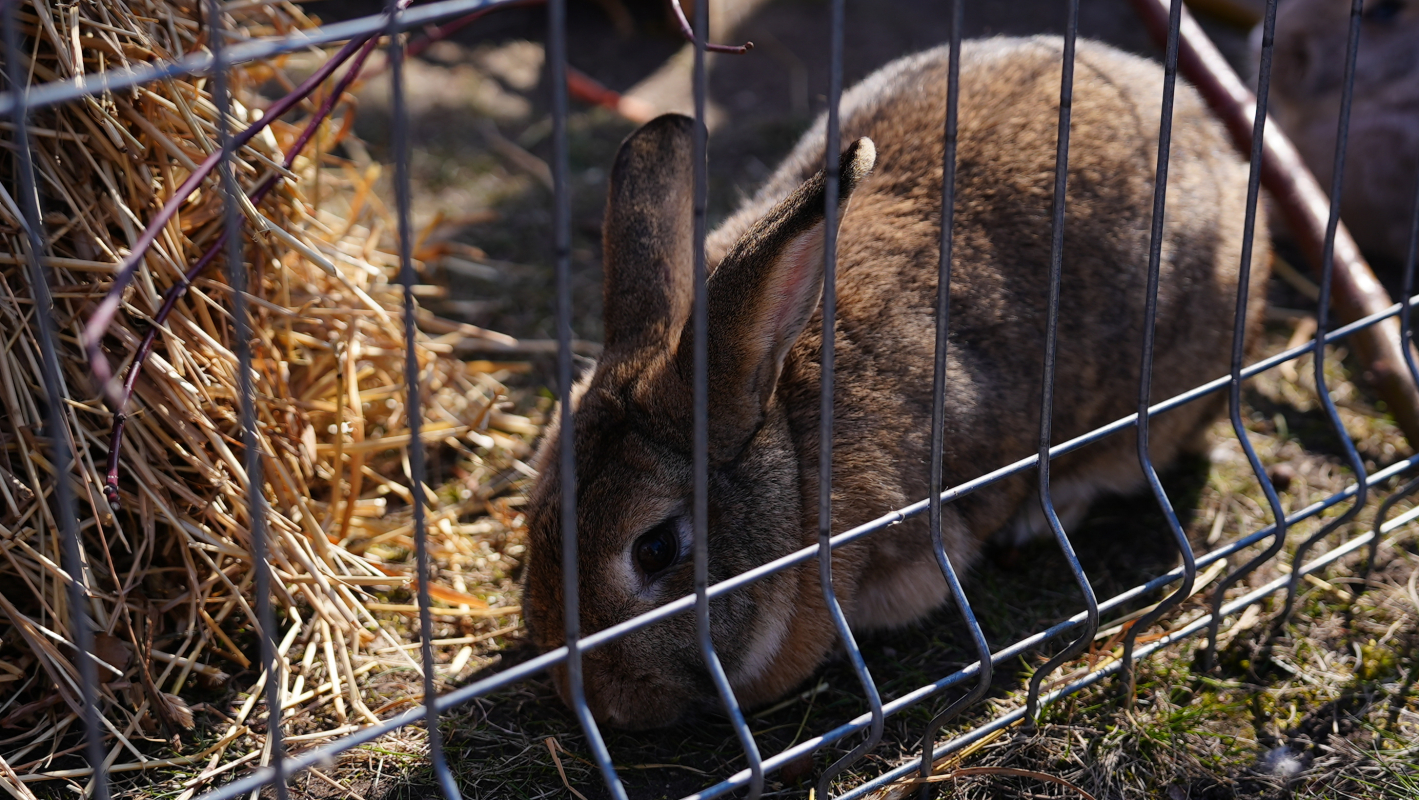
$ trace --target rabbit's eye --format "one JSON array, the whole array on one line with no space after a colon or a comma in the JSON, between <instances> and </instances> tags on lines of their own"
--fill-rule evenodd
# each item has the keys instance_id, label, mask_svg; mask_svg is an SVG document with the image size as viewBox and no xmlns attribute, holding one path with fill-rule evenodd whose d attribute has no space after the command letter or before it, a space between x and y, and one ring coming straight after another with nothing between
<instances>
[{"instance_id":1,"label":"rabbit's eye","mask_svg":"<svg viewBox=\"0 0 1419 800\"><path fill-rule=\"evenodd\" d=\"M1404 9L1405 5L1405 0L1381 0L1364 11L1364 17L1370 21L1383 23L1390 22L1397 18Z\"/></svg>"},{"instance_id":2,"label":"rabbit's eye","mask_svg":"<svg viewBox=\"0 0 1419 800\"><path fill-rule=\"evenodd\" d=\"M636 542L634 548L634 556L638 565L646 575L653 575L666 569L676 561L679 555L679 543L675 528L674 519L664 521L640 537Z\"/></svg>"}]
</instances>

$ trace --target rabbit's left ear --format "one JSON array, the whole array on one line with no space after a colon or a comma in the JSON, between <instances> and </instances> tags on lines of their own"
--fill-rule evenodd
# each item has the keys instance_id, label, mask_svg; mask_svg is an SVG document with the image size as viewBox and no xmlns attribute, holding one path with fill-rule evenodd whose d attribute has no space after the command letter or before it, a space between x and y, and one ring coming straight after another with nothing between
<instances>
[{"instance_id":1,"label":"rabbit's left ear","mask_svg":"<svg viewBox=\"0 0 1419 800\"><path fill-rule=\"evenodd\" d=\"M691 272L693 253L693 119L677 114L666 114L651 121L630 135L621 145L610 175L605 219L603 224L605 345L608 350L656 345L671 347L689 313L693 295Z\"/></svg>"},{"instance_id":2,"label":"rabbit's left ear","mask_svg":"<svg viewBox=\"0 0 1419 800\"><path fill-rule=\"evenodd\" d=\"M825 205L825 174L820 171L753 226L726 255L708 281L708 342L711 427L711 450L722 458L735 455L759 428L786 356L819 305L824 281ZM855 188L870 174L875 162L875 147L865 137L854 142L840 157L838 209L839 221ZM682 376L692 375L691 321L682 335L677 357Z\"/></svg>"}]
</instances>

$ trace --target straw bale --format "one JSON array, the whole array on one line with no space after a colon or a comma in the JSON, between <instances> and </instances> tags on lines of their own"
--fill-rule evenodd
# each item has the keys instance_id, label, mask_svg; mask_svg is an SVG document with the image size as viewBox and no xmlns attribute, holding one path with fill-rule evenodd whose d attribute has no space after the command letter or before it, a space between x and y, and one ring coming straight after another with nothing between
<instances>
[{"instance_id":1,"label":"straw bale","mask_svg":"<svg viewBox=\"0 0 1419 800\"><path fill-rule=\"evenodd\" d=\"M222 197L215 172L186 197L148 250L99 344L115 380L105 383L82 347L84 331L146 227L216 146L218 137L212 80L201 76L169 79L34 112L29 131L48 246L40 258L56 299L53 311L36 308L20 209L14 125L0 124L0 582L0 776L86 778L79 752L80 689L54 496L54 442L46 426L38 321L49 314L59 330L67 423L78 458L69 478L77 496L88 612L94 623L101 711L114 770L187 769L186 797L237 760L251 767L269 760L258 636L230 283L219 255L158 325L163 299L222 234ZM419 675L418 651L410 646L413 573L402 303L394 222L380 198L380 171L332 155L350 134L353 105L340 97L324 121L317 112L341 70L312 95L239 148L234 173L247 194L279 174L265 198L242 203L255 402L280 657L277 673L292 750L307 747L376 719L366 677L394 666ZM480 544L468 535L492 531L513 505L494 497L511 483L535 424L507 411L499 363L463 363L451 355L467 336L498 337L422 313L418 352L425 440L455 476L428 489L431 544L441 564L478 556ZM78 3L30 0L16 9L25 44L19 57L35 85L207 48L209 31L193 1L118 0ZM518 611L507 598L437 575L430 585L452 658L464 645L514 631ZM272 100L295 86L280 58L232 70L234 131L255 124ZM227 3L232 39L274 35L317 24L292 3ZM125 420L112 508L104 490L117 403L141 340L157 324L156 341L122 410ZM225 715L198 746L190 740L194 706ZM316 134L287 168L282 163L312 120Z\"/></svg>"}]
</instances>

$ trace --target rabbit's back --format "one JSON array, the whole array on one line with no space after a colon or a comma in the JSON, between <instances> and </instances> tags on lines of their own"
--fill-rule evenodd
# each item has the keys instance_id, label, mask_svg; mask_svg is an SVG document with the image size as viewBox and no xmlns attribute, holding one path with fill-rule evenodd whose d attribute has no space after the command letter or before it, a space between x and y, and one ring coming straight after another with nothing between
<instances>
[{"instance_id":1,"label":"rabbit's back","mask_svg":"<svg viewBox=\"0 0 1419 800\"><path fill-rule=\"evenodd\" d=\"M843 96L842 141L870 136L878 150L878 171L855 193L839 234L834 467L835 531L860 523L926 495L933 365L947 53L944 46L889 65ZM1026 456L1036 450L1046 322L1062 42L1055 37L967 41L962 48L947 392L945 480L954 485ZM1160 66L1097 43L1079 41L1074 79L1054 416L1056 442L1130 414L1136 407L1163 75ZM1153 396L1161 400L1225 373L1229 363L1247 171L1193 89L1178 81L1162 251ZM813 320L790 354L778 390L806 461L816 461L821 319ZM710 238L712 262L748 223L823 164L823 125L821 119L760 193ZM1063 462L1056 475L1083 472L1105 489L1128 489L1136 479L1132 437L1116 436ZM953 504L973 539L1004 526L1029 491L1023 476ZM1162 467L1215 410L1214 405L1195 404L1153 422L1154 457ZM1258 227L1253 299L1260 304L1268 262L1264 225ZM816 495L816 486L805 486L805 508ZM963 540L959 548L967 560L975 548Z\"/></svg>"}]
</instances>

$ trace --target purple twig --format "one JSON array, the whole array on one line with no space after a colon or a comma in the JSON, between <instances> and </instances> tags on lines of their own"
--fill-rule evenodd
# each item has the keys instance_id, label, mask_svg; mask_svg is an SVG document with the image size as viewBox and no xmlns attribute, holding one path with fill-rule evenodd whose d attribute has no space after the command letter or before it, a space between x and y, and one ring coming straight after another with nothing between
<instances>
[{"instance_id":1,"label":"purple twig","mask_svg":"<svg viewBox=\"0 0 1419 800\"><path fill-rule=\"evenodd\" d=\"M110 384L113 376L112 369L101 349L101 342L120 305L123 294L147 251L179 208L218 164L222 152L214 151L189 176L145 228L115 276L112 286L85 326L81 339L93 371L113 407L121 413L122 405ZM333 57L289 94L272 104L260 119L232 138L232 150L242 147L264 128L306 97L359 49L373 39L372 35L350 41Z\"/></svg>"},{"instance_id":2,"label":"purple twig","mask_svg":"<svg viewBox=\"0 0 1419 800\"><path fill-rule=\"evenodd\" d=\"M687 41L695 42L694 32L681 6L680 0L668 0L670 5L678 20L680 31ZM708 43L704 45L706 52L714 52L734 54L744 54L754 47L753 42L749 41L740 46L736 46ZM696 0L700 2L708 2L708 0Z\"/></svg>"},{"instance_id":3,"label":"purple twig","mask_svg":"<svg viewBox=\"0 0 1419 800\"><path fill-rule=\"evenodd\" d=\"M225 229L179 281L170 287L158 312L136 351L120 394L112 399L115 410L103 493L115 513L120 509L118 489L118 466L120 449L127 418L123 411L134 390L137 379L155 341L158 332L175 306L198 276L215 258L227 241L228 233ZM349 43L361 49L349 69L340 79L288 151L282 166L289 169L350 85L358 76L366 60L378 43L377 37L369 36ZM282 173L272 173L249 196L253 205L260 203L282 178ZM344 49L331 61L342 60ZM332 70L322 70L327 77ZM276 114L269 114L265 119L273 118Z\"/></svg>"}]
</instances>

